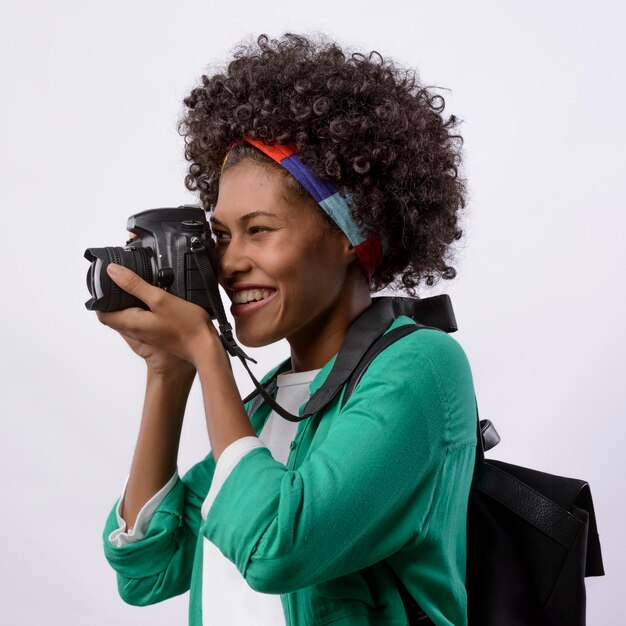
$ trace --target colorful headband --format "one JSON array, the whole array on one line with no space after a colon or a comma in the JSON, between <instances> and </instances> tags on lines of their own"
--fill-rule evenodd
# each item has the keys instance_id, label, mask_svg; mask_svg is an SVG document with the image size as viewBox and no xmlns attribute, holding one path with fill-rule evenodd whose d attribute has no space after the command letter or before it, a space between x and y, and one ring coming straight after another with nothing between
<instances>
[{"instance_id":1,"label":"colorful headband","mask_svg":"<svg viewBox=\"0 0 626 626\"><path fill-rule=\"evenodd\" d=\"M354 248L361 267L370 283L375 270L381 262L384 252L384 243L378 234L359 227L352 216L349 204L351 196L342 197L334 183L321 181L308 166L302 163L297 154L297 147L293 144L279 144L269 145L246 136L234 143L229 151L245 141L258 149L287 170L296 178L346 236ZM227 153L224 164L228 157Z\"/></svg>"}]
</instances>

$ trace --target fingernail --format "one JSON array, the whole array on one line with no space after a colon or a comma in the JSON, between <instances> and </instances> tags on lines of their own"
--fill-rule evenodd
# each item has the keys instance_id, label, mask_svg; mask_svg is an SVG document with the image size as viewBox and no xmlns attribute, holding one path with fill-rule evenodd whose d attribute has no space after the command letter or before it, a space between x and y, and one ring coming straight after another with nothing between
<instances>
[{"instance_id":1,"label":"fingernail","mask_svg":"<svg viewBox=\"0 0 626 626\"><path fill-rule=\"evenodd\" d=\"M107 270L110 275L118 275L120 272L120 266L114 263L109 263L107 267Z\"/></svg>"}]
</instances>

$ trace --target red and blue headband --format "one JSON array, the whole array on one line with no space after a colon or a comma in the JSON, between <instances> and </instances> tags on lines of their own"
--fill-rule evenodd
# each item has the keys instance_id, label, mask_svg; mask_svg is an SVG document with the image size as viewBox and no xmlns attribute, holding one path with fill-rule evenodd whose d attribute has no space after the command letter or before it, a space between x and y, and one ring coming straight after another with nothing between
<instances>
[{"instance_id":1,"label":"red and blue headband","mask_svg":"<svg viewBox=\"0 0 626 626\"><path fill-rule=\"evenodd\" d=\"M359 227L352 216L349 204L350 200L349 194L345 197L340 194L336 186L331 182L320 180L309 167L302 163L297 154L297 147L293 144L279 144L269 145L247 136L231 145L231 149L245 141L258 149L284 168L301 183L304 188L315 200L346 236L355 250L359 263L369 282L375 270L382 260L384 243L378 234ZM229 157L227 153L224 162Z\"/></svg>"}]
</instances>

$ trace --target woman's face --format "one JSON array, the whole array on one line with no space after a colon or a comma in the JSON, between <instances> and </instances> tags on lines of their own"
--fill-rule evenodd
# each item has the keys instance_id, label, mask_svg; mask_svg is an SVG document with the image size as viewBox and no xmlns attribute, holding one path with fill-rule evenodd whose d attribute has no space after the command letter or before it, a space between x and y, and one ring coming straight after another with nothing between
<instances>
[{"instance_id":1,"label":"woman's face","mask_svg":"<svg viewBox=\"0 0 626 626\"><path fill-rule=\"evenodd\" d=\"M235 320L237 337L242 344L252 347L267 345L284 338L290 341L306 342L313 341L332 323L333 311L344 295L341 290L346 280L347 266L355 259L353 250L344 234L329 227L314 200L299 198L286 190L282 171L243 160L221 176L217 203L210 219L215 237L221 284L233 302L231 309Z\"/></svg>"}]
</instances>

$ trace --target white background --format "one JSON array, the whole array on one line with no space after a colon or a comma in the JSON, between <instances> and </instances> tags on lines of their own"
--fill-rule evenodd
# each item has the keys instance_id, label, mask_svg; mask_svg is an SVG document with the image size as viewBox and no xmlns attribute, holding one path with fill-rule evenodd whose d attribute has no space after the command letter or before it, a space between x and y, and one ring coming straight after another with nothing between
<instances>
[{"instance_id":1,"label":"white background","mask_svg":"<svg viewBox=\"0 0 626 626\"><path fill-rule=\"evenodd\" d=\"M472 365L481 414L495 423L503 441L487 456L589 481L595 504L607 576L587 579L589 625L626 624L624 521L625 347L624 320L625 210L623 183L626 96L624 89L623 5L617 2L386 2L366 6L360 2L133 2L105 1L3 2L0 14L2 272L0 470L3 476L0 576L0 621L5 624L126 625L186 624L188 595L145 609L127 606L118 598L114 573L103 557L101 531L129 469L143 399L144 363L85 307L86 246L124 245L126 217L143 209L197 201L184 187L183 142L175 130L185 96L211 64L223 64L239 41L251 35L323 31L354 51L377 51L419 71L424 83L445 87L446 110L462 118L470 196L458 278L432 290L451 294L460 330L456 334ZM199 387L193 387L178 465L182 473L207 453L208 443ZM287 354L286 343L254 351L259 376ZM250 381L238 370L242 393L251 390Z\"/></svg>"}]
</instances>

